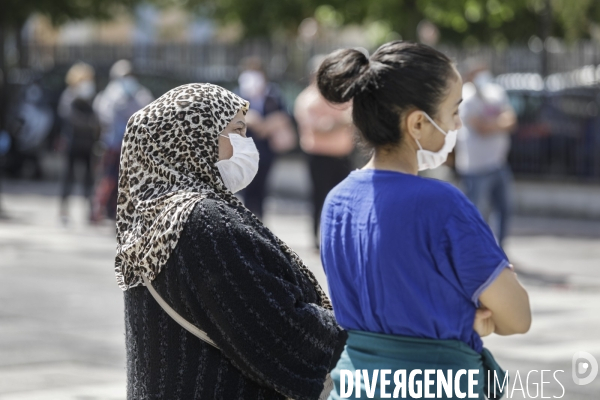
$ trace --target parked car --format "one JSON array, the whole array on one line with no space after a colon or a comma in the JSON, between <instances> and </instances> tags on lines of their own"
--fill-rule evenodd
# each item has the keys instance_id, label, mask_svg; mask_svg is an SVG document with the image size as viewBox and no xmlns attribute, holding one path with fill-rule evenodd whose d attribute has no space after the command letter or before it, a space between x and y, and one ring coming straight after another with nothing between
<instances>
[{"instance_id":1,"label":"parked car","mask_svg":"<svg viewBox=\"0 0 600 400\"><path fill-rule=\"evenodd\" d=\"M513 138L509 161L514 172L521 175L572 177L585 178L600 178L600 163L598 159L600 154L600 87L591 86L565 89L559 91L511 89L506 91L517 114L518 124Z\"/></svg>"}]
</instances>

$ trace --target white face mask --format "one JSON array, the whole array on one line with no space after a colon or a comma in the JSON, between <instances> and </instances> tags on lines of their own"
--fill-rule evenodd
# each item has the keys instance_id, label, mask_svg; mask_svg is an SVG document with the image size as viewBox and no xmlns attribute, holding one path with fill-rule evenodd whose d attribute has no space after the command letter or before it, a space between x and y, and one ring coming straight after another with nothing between
<instances>
[{"instance_id":1,"label":"white face mask","mask_svg":"<svg viewBox=\"0 0 600 400\"><path fill-rule=\"evenodd\" d=\"M261 72L257 71L249 70L241 73L238 79L241 94L250 98L254 97L258 97L263 95L266 87L266 81L264 76Z\"/></svg>"},{"instance_id":2,"label":"white face mask","mask_svg":"<svg viewBox=\"0 0 600 400\"><path fill-rule=\"evenodd\" d=\"M445 141L443 146L439 151L435 152L423 149L418 140L415 139L420 149L417 152L418 167L419 171L436 168L445 162L449 153L451 153L456 143L457 135L458 131L456 130L445 132L439 127L427 113L424 113L429 120L439 131L445 135Z\"/></svg>"},{"instance_id":3,"label":"white face mask","mask_svg":"<svg viewBox=\"0 0 600 400\"><path fill-rule=\"evenodd\" d=\"M233 149L233 156L229 159L219 161L215 164L219 170L225 186L233 193L237 192L248 186L255 176L258 170L259 153L252 138L245 138L238 134L229 134L229 136L220 135L230 139Z\"/></svg>"},{"instance_id":4,"label":"white face mask","mask_svg":"<svg viewBox=\"0 0 600 400\"><path fill-rule=\"evenodd\" d=\"M474 77L473 82L476 87L480 90L488 84L494 82L494 78L490 71L485 70L480 72Z\"/></svg>"}]
</instances>

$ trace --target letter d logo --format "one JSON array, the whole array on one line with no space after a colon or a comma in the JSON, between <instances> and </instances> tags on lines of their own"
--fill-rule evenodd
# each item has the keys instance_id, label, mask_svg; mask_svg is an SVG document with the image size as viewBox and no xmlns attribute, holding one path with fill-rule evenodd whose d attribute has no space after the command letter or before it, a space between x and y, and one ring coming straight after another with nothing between
<instances>
[{"instance_id":1,"label":"letter d logo","mask_svg":"<svg viewBox=\"0 0 600 400\"><path fill-rule=\"evenodd\" d=\"M590 353L584 352L578 352L573 355L572 362L572 377L575 384L580 385L586 385L592 382L596 377L598 373L598 363L596 359ZM589 375L585 376L588 372L589 370Z\"/></svg>"}]
</instances>

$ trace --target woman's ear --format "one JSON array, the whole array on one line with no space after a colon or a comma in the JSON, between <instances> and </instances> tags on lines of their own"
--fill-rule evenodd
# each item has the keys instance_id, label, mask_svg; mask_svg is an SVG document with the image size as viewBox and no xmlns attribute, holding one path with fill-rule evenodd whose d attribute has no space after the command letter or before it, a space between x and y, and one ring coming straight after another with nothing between
<instances>
[{"instance_id":1,"label":"woman's ear","mask_svg":"<svg viewBox=\"0 0 600 400\"><path fill-rule=\"evenodd\" d=\"M404 119L404 129L400 131L407 132L414 140L419 140L422 138L425 121L425 117L421 111L416 109L413 109L407 113Z\"/></svg>"}]
</instances>

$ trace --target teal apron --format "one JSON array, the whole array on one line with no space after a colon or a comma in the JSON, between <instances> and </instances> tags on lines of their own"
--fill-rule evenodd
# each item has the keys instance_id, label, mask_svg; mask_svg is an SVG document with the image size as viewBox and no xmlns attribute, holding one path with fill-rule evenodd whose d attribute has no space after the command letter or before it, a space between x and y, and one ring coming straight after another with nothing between
<instances>
[{"instance_id":1,"label":"teal apron","mask_svg":"<svg viewBox=\"0 0 600 400\"><path fill-rule=\"evenodd\" d=\"M491 353L485 347L480 355L465 343L457 340L440 340L408 337L353 330L348 330L348 337L344 351L335 368L330 372L335 386L327 400L336 400L344 398L357 399L381 399L380 382L379 376L376 381L374 397L368 397L362 371L360 381L360 397L356 397L355 370L368 370L368 380L373 380L374 370L388 369L392 372L384 378L390 381L384 391L389 395L395 393L394 370L405 370L406 397L402 397L401 389L397 398L413 399L408 389L410 372L414 369L420 369L422 373L415 378L421 381L421 398L425 398L424 375L425 369L442 370L447 378L447 370L452 370L452 397L446 397L446 391L442 390L442 397L433 397L437 399L455 399L454 377L457 370L480 370L473 378L478 382L472 390L481 399L485 399L488 392L488 370L490 378L489 382L493 385L490 389L490 399L500 399L508 384L508 379L501 390L497 383L503 384L506 374L496 362ZM344 393L348 396L349 380L353 380L353 392L347 397L341 397L340 379L342 370L351 370L352 378L346 371ZM468 399L468 379L466 374L460 378L460 390ZM430 393L437 395L437 382L436 375L432 375L434 384L430 386Z\"/></svg>"}]
</instances>

